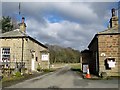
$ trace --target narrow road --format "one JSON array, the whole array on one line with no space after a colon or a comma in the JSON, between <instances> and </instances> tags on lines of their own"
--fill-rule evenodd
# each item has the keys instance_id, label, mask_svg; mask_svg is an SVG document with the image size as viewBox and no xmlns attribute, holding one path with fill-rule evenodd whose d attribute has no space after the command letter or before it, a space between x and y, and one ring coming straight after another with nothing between
<instances>
[{"instance_id":1,"label":"narrow road","mask_svg":"<svg viewBox=\"0 0 120 90\"><path fill-rule=\"evenodd\" d=\"M50 73L46 75L41 76L28 80L27 80L24 82L14 85L10 87L7 88L118 88L118 80L88 80L84 79L79 75L75 72L70 70L70 66L66 66L61 69L55 72Z\"/></svg>"}]
</instances>

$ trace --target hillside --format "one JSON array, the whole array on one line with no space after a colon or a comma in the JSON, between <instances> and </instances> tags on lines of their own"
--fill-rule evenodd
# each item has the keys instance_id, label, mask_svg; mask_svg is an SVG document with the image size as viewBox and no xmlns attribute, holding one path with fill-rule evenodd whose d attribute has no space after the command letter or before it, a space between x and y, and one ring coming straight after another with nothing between
<instances>
[{"instance_id":1,"label":"hillside","mask_svg":"<svg viewBox=\"0 0 120 90\"><path fill-rule=\"evenodd\" d=\"M64 48L56 45L50 45L46 44L46 45L49 49L50 53L50 63L79 63L80 61L80 57L81 55L79 51L77 50L75 50L69 47L68 48Z\"/></svg>"}]
</instances>

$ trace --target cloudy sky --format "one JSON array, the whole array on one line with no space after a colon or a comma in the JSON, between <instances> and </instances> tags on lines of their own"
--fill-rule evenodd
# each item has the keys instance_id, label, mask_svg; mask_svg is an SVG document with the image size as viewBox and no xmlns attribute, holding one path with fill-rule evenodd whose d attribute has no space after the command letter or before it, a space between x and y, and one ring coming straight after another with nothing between
<instances>
[{"instance_id":1,"label":"cloudy sky","mask_svg":"<svg viewBox=\"0 0 120 90\"><path fill-rule=\"evenodd\" d=\"M77 1L67 0L67 2L61 1L63 2L58 2L54 0L53 2L47 2L49 1L43 2L21 2L21 16L23 16L26 18L27 30L27 34L35 38L39 41L44 44L48 43L48 44L64 46L65 47L71 47L80 51L86 49L92 39L96 33L104 30L107 29L108 23L109 25L109 20L111 17L111 8L117 8L118 4L116 1L112 0L112 2L93 2L95 1L89 2ZM19 21L18 8L18 2L2 2L2 15L6 16L10 16L15 19Z\"/></svg>"}]
</instances>

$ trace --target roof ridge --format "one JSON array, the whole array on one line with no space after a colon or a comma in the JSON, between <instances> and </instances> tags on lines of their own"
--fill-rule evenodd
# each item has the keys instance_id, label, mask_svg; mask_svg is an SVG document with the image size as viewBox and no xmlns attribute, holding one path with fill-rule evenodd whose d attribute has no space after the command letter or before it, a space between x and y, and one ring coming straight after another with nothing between
<instances>
[{"instance_id":1,"label":"roof ridge","mask_svg":"<svg viewBox=\"0 0 120 90\"><path fill-rule=\"evenodd\" d=\"M109 28L103 31L97 33L97 34L106 33L117 33L118 31L118 26L114 26L116 27Z\"/></svg>"},{"instance_id":2,"label":"roof ridge","mask_svg":"<svg viewBox=\"0 0 120 90\"><path fill-rule=\"evenodd\" d=\"M25 36L29 36L27 34L21 31L19 30L21 29L16 29L5 33L1 33L0 37L14 37Z\"/></svg>"}]
</instances>

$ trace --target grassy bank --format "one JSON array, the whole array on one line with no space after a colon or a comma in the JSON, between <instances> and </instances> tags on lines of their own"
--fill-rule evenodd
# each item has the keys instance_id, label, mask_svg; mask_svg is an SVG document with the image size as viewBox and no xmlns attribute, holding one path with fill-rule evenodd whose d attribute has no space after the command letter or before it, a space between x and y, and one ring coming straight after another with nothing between
<instances>
[{"instance_id":1,"label":"grassy bank","mask_svg":"<svg viewBox=\"0 0 120 90\"><path fill-rule=\"evenodd\" d=\"M80 63L76 63L78 64L71 64L71 70L73 71L82 72L82 71Z\"/></svg>"},{"instance_id":2,"label":"grassy bank","mask_svg":"<svg viewBox=\"0 0 120 90\"><path fill-rule=\"evenodd\" d=\"M31 74L27 74L15 76L12 75L7 77L3 77L2 82L2 86L3 88L6 87L16 84L20 82L22 82L29 79L39 76L46 74L50 72L56 71L56 69L49 69L51 70L46 69L41 72L39 72L37 73L38 72Z\"/></svg>"}]
</instances>

